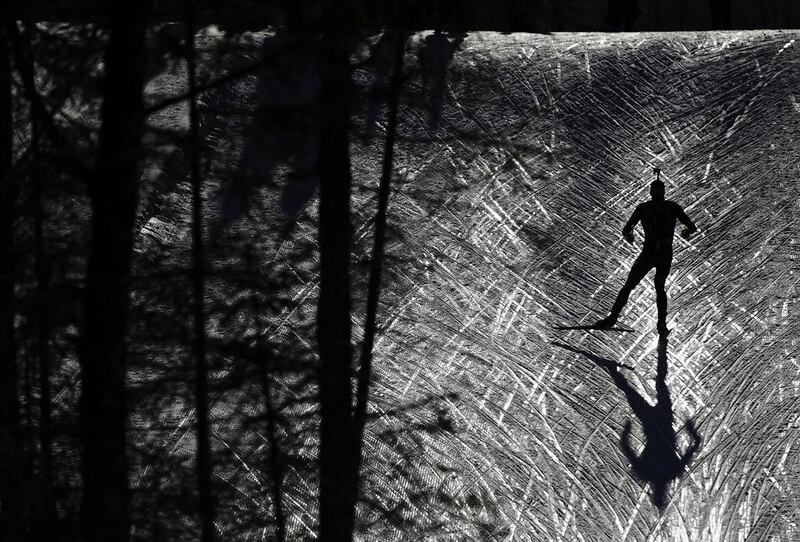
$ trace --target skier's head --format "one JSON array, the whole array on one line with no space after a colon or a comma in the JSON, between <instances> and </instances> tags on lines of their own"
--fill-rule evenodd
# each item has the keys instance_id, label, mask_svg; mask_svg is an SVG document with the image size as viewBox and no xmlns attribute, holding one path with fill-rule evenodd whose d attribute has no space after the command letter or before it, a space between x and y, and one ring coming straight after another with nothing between
<instances>
[{"instance_id":1,"label":"skier's head","mask_svg":"<svg viewBox=\"0 0 800 542\"><path fill-rule=\"evenodd\" d=\"M663 182L659 180L654 180L650 185L650 194L653 200L662 201L665 197L665 186Z\"/></svg>"}]
</instances>

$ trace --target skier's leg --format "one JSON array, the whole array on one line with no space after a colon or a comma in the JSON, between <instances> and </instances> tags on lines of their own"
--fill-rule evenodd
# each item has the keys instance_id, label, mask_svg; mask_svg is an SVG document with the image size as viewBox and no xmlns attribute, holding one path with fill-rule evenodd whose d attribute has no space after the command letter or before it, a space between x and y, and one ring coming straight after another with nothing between
<instances>
[{"instance_id":1,"label":"skier's leg","mask_svg":"<svg viewBox=\"0 0 800 542\"><path fill-rule=\"evenodd\" d=\"M646 275L652 266L645 254L641 254L634 263L630 271L628 278L620 291L611 310L608 320L612 323L616 322L618 317L628 300L630 294Z\"/></svg>"},{"instance_id":2,"label":"skier's leg","mask_svg":"<svg viewBox=\"0 0 800 542\"><path fill-rule=\"evenodd\" d=\"M656 266L656 273L654 281L656 292L656 300L658 316L657 328L661 333L666 332L667 298L665 283L671 267L672 254L667 254L669 255L660 260Z\"/></svg>"}]
</instances>

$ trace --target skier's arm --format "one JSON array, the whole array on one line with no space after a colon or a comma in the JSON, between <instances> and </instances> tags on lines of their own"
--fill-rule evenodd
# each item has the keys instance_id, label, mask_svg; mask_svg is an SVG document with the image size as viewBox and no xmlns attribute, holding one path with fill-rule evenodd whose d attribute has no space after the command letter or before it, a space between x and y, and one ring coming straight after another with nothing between
<instances>
[{"instance_id":1,"label":"skier's arm","mask_svg":"<svg viewBox=\"0 0 800 542\"><path fill-rule=\"evenodd\" d=\"M686 427L690 435L691 441L687 450L684 455L680 460L681 470L685 469L692 460L702 442L702 438L697 431L695 426L693 420L689 419L686 423Z\"/></svg>"},{"instance_id":2,"label":"skier's arm","mask_svg":"<svg viewBox=\"0 0 800 542\"><path fill-rule=\"evenodd\" d=\"M621 439L621 447L623 452L628 460L634 467L637 465L638 459L632 447L630 440L631 428L631 424L629 420L625 423Z\"/></svg>"},{"instance_id":3,"label":"skier's arm","mask_svg":"<svg viewBox=\"0 0 800 542\"><path fill-rule=\"evenodd\" d=\"M630 243L633 243L633 229L641 218L640 206L637 206L635 210L628 221L623 228L622 233L623 237Z\"/></svg>"},{"instance_id":4,"label":"skier's arm","mask_svg":"<svg viewBox=\"0 0 800 542\"><path fill-rule=\"evenodd\" d=\"M677 211L677 217L680 221L686 228L681 232L681 236L687 239L698 230L695 224L689 218L685 213L683 209L678 205L676 205Z\"/></svg>"}]
</instances>

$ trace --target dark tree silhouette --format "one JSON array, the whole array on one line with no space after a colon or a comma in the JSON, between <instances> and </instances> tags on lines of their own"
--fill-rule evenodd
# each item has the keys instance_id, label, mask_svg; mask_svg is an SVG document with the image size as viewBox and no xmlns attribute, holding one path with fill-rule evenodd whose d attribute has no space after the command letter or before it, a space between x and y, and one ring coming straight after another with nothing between
<instances>
[{"instance_id":1,"label":"dark tree silhouette","mask_svg":"<svg viewBox=\"0 0 800 542\"><path fill-rule=\"evenodd\" d=\"M349 61L352 33L348 23L348 3L329 0L325 5L325 19L330 22L319 43L320 89L320 136L318 166L320 185L319 212L320 283L317 319L317 333L320 364L319 387L321 414L320 439L320 483L319 525L321 541L352 540L353 521L351 472L352 468L352 438L353 432L351 379L353 355L351 340L351 296L350 261L352 242L352 229L350 211L351 179L349 134L351 90L351 67Z\"/></svg>"},{"instance_id":2,"label":"dark tree silhouette","mask_svg":"<svg viewBox=\"0 0 800 542\"><path fill-rule=\"evenodd\" d=\"M190 168L192 191L192 300L194 320L194 351L196 367L195 402L197 421L197 466L200 509L201 542L211 542L216 539L214 523L214 504L211 483L211 459L209 437L208 369L206 356L205 307L204 301L205 281L204 265L205 257L203 238L202 204L198 126L196 66L194 39L194 11L192 5L188 3L187 45L190 117L189 147L190 151Z\"/></svg>"},{"instance_id":3,"label":"dark tree silhouette","mask_svg":"<svg viewBox=\"0 0 800 542\"><path fill-rule=\"evenodd\" d=\"M14 228L14 210L15 192L12 169L12 159L13 155L11 73L8 28L12 23L8 23L1 29L0 40L0 531L6 541L15 542L24 540L20 519L21 472L20 463L20 428L18 386L18 373L14 326L15 314L14 291L15 279Z\"/></svg>"},{"instance_id":4,"label":"dark tree silhouette","mask_svg":"<svg viewBox=\"0 0 800 542\"><path fill-rule=\"evenodd\" d=\"M260 317L265 312L265 308L262 304L260 294L262 287L251 244L246 244L244 258L253 293L251 299L255 341L254 347L264 404L264 415L266 422L266 436L269 447L269 451L264 471L270 474L272 479L267 483L274 508L274 518L278 542L284 542L286 538L286 519L283 506L283 490L284 468L277 431L277 414L274 403L272 385L270 381L270 368L269 349L263 344L262 333L260 327Z\"/></svg>"},{"instance_id":5,"label":"dark tree silhouette","mask_svg":"<svg viewBox=\"0 0 800 542\"><path fill-rule=\"evenodd\" d=\"M631 32L635 22L639 15L639 0L608 0L607 22L613 30Z\"/></svg>"},{"instance_id":6,"label":"dark tree silhouette","mask_svg":"<svg viewBox=\"0 0 800 542\"><path fill-rule=\"evenodd\" d=\"M678 17L676 29L680 29L686 27L689 20L689 0L678 0Z\"/></svg>"},{"instance_id":7,"label":"dark tree silhouette","mask_svg":"<svg viewBox=\"0 0 800 542\"><path fill-rule=\"evenodd\" d=\"M731 0L710 0L711 22L711 28L717 30L725 30L731 28Z\"/></svg>"},{"instance_id":8,"label":"dark tree silhouette","mask_svg":"<svg viewBox=\"0 0 800 542\"><path fill-rule=\"evenodd\" d=\"M32 43L28 36L21 34L14 25L11 30L17 68L23 80L23 86L29 105L31 133L29 147L30 160L28 173L31 189L34 246L33 257L35 280L34 312L35 330L34 346L35 358L38 364L39 404L39 482L37 486L36 511L31 511L36 520L32 525L32 534L36 540L50 540L53 534L52 529L57 522L57 512L54 500L51 384L51 362L49 348L51 332L48 297L49 293L50 274L46 260L44 231L45 221L44 197L42 182L42 152L43 141L42 126L45 121L42 108L34 106L38 101L34 77L35 69Z\"/></svg>"},{"instance_id":9,"label":"dark tree silhouette","mask_svg":"<svg viewBox=\"0 0 800 542\"><path fill-rule=\"evenodd\" d=\"M143 122L142 98L145 49L144 38L149 2L126 2L115 7L115 13L110 23L110 35L104 59L105 68L99 154L95 173L89 180L89 193L92 207L90 253L87 268L80 356L82 375L82 391L80 401L80 422L83 451L82 461L83 489L81 508L81 529L84 542L115 542L128 540L130 531L128 474L126 452L127 410L125 396L126 354L133 230L138 191L138 161Z\"/></svg>"},{"instance_id":10,"label":"dark tree silhouette","mask_svg":"<svg viewBox=\"0 0 800 542\"><path fill-rule=\"evenodd\" d=\"M397 129L398 108L402 81L402 72L406 35L400 32L394 32L395 48L392 77L390 87L387 129L378 198L378 208L375 220L373 250L370 265L366 312L364 328L364 335L357 378L357 391L354 418L353 470L351 478L353 504L354 509L358 498L363 437L365 428L374 343L377 327L376 323L381 281L381 273L383 266L387 211L393 165L393 155Z\"/></svg>"},{"instance_id":11,"label":"dark tree silhouette","mask_svg":"<svg viewBox=\"0 0 800 542\"><path fill-rule=\"evenodd\" d=\"M46 261L44 232L45 218L42 186L40 144L40 124L35 111L31 109L31 171L34 237L34 264L36 279L35 312L36 324L35 350L39 369L39 383L40 397L39 401L40 475L40 518L37 522L37 530L40 534L41 540L52 540L52 528L55 524L56 510L53 498L53 473L52 410L50 374L51 363L49 350L50 324L48 296L50 277Z\"/></svg>"}]
</instances>

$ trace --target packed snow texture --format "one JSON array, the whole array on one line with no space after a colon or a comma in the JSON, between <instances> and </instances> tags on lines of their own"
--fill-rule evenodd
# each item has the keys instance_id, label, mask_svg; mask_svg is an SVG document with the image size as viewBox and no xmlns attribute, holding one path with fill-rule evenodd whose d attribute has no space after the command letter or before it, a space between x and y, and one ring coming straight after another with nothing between
<instances>
[{"instance_id":1,"label":"packed snow texture","mask_svg":"<svg viewBox=\"0 0 800 542\"><path fill-rule=\"evenodd\" d=\"M800 538L800 447L800 371L797 358L798 142L800 125L800 34L788 32L665 34L425 34L409 38L389 210L389 232L367 433L359 539L372 540L790 541ZM220 200L209 199L210 210L235 226L244 205L220 172L242 170L269 179L250 205L265 216L297 219L287 235L271 243L265 261L276 262L293 244L316 243L313 125L292 140L285 129L265 133L210 110L235 98L237 108L272 100L273 109L293 110L316 99L313 64L307 57L282 79L260 84L252 77L201 99L202 135L212 161L207 181L229 187ZM590 323L607 313L642 243L640 227L633 247L622 240L621 229L637 204L646 199L655 166L662 168L668 198L681 204L700 230L689 242L676 235L673 266L668 281L669 310L665 381L657 398L658 341L652 271L634 292L619 321L634 333L556 331L553 325ZM378 35L359 54L377 57L354 72L358 95L352 142L356 291L362 296L386 126L380 89L389 79L391 53L378 59ZM226 540L260 540L271 532L264 460L235 450L233 432L257 430L218 420L214 446L228 454L220 470L244 503L238 510L220 508L220 525L252 525L244 532L229 530ZM683 457L694 441L686 424L692 420L701 443L682 471L669 478L662 512L653 502L653 485L635 475L621 445L627 421L635 454L645 447L641 402L660 405L675 433L673 453ZM137 251L153 257L189 240L175 224L179 213L188 220L188 188L176 182L158 185L163 202L146 209ZM260 318L258 332L271 339L292 335L293 318L313 322L317 283L313 265L299 263L294 270L290 311ZM291 540L311 537L316 519L315 482L290 464L284 487ZM263 218L260 229L246 232L256 246L277 236L275 225ZM174 431L188 435L168 453L191 452L190 426L176 413ZM214 411L219 420L237 410L221 396ZM313 434L300 452L312 465L317 452ZM352 316L358 341L364 317L360 300ZM305 89L282 103L280 84ZM306 325L302 341L314 350L313 329ZM254 43L276 38L256 33Z\"/></svg>"}]
</instances>

